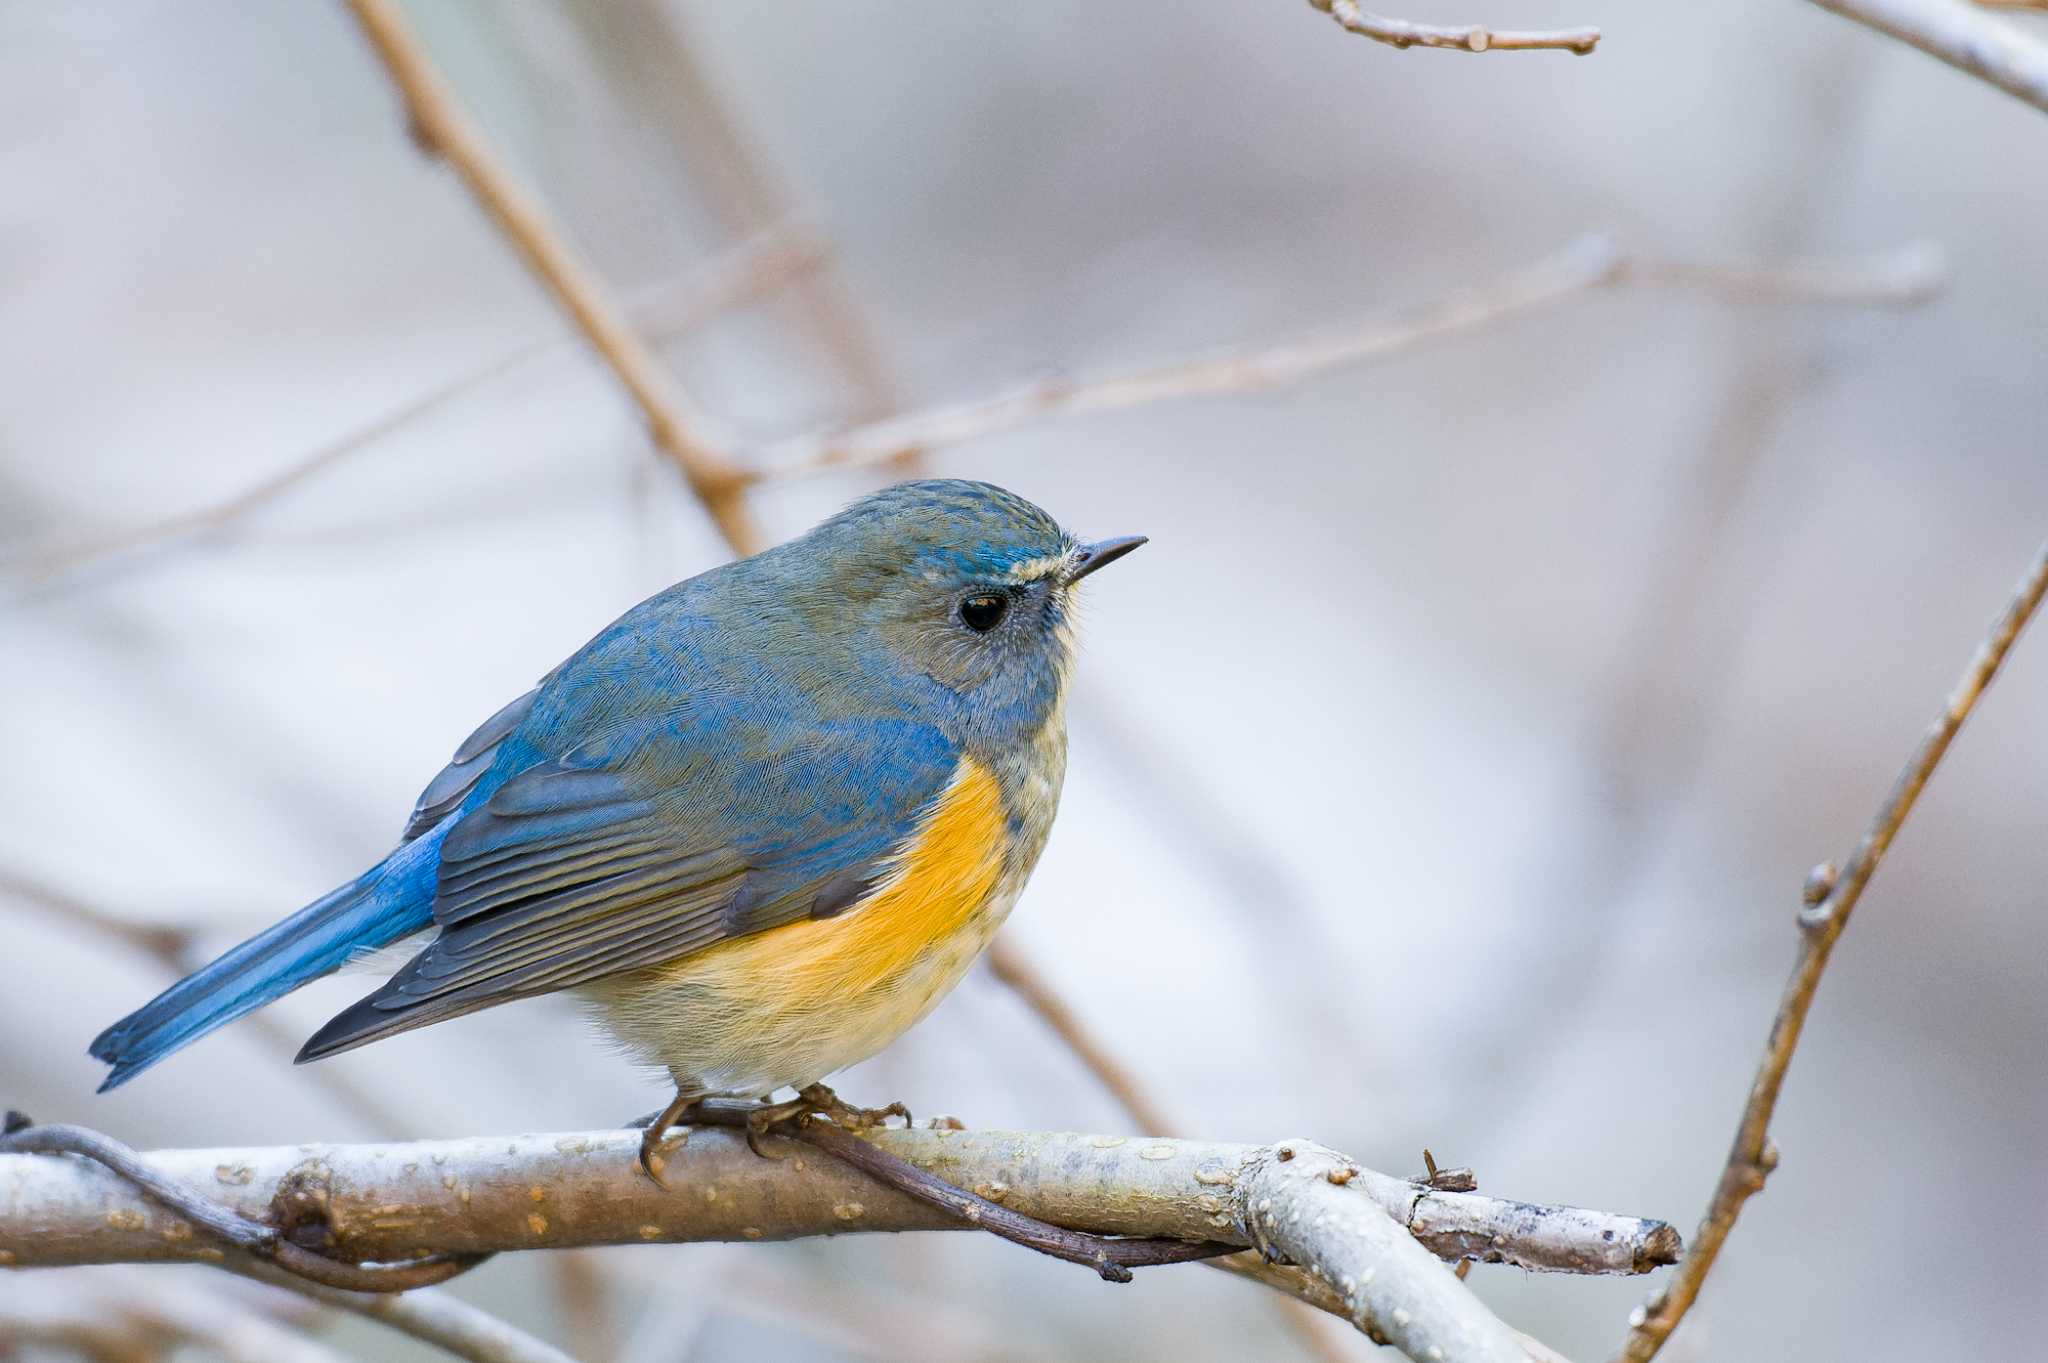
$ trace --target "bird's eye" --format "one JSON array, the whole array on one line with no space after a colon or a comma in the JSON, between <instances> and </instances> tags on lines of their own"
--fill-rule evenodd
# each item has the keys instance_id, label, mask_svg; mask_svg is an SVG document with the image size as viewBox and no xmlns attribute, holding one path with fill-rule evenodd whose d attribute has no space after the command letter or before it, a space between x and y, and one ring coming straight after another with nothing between
<instances>
[{"instance_id":1,"label":"bird's eye","mask_svg":"<svg viewBox=\"0 0 2048 1363\"><path fill-rule=\"evenodd\" d=\"M983 593L967 597L961 602L959 610L962 622L976 632L985 633L995 628L1004 616L1009 603L1007 595L992 593Z\"/></svg>"}]
</instances>

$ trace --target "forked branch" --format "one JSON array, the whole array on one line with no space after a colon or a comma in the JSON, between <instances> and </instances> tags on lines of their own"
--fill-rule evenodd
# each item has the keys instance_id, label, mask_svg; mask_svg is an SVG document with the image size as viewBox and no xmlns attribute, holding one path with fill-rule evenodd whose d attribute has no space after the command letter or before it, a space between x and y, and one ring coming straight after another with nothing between
<instances>
[{"instance_id":1,"label":"forked branch","mask_svg":"<svg viewBox=\"0 0 2048 1363\"><path fill-rule=\"evenodd\" d=\"M1502 1358L1512 1336L1440 1262L1478 1256L1556 1272L1644 1272L1677 1254L1677 1236L1663 1222L1433 1190L1365 1169L1305 1140L1262 1146L1097 1136L917 1129L878 1131L865 1138L875 1148L1018 1214L1098 1235L1268 1248L1328 1286L1352 1323L1419 1358ZM782 1159L760 1159L735 1132L702 1127L689 1132L666 1162L675 1193L659 1188L636 1169L637 1134L623 1131L373 1145L156 1152L135 1157L152 1179L206 1198L236 1222L268 1226L305 1252L339 1264L468 1259L503 1250L653 1242L783 1239L858 1231L963 1229L959 1214L915 1199L821 1153L767 1138ZM0 1154L0 1262L18 1267L117 1262L220 1261L223 1251L210 1233L93 1163L43 1154Z\"/></svg>"}]
</instances>

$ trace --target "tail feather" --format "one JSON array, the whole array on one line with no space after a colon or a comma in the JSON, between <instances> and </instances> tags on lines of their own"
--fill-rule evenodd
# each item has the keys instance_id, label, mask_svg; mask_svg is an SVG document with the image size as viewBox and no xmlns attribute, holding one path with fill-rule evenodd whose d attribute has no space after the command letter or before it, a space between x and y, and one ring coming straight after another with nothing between
<instances>
[{"instance_id":1,"label":"tail feather","mask_svg":"<svg viewBox=\"0 0 2048 1363\"><path fill-rule=\"evenodd\" d=\"M401 847L377 867L222 955L103 1032L89 1047L89 1055L114 1066L100 1086L101 1093L118 1086L187 1044L317 978L333 972L360 951L382 947L430 923L440 835L438 831Z\"/></svg>"}]
</instances>

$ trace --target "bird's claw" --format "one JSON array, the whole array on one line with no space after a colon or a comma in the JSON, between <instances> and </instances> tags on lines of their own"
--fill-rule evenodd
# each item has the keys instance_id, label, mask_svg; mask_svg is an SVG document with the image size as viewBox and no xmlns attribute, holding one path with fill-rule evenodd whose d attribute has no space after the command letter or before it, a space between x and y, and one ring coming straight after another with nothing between
<instances>
[{"instance_id":1,"label":"bird's claw","mask_svg":"<svg viewBox=\"0 0 2048 1363\"><path fill-rule=\"evenodd\" d=\"M638 1163L640 1170L651 1180L665 1191L673 1190L663 1174L664 1159L662 1148L665 1143L665 1133L659 1130L650 1122L643 1133L639 1148Z\"/></svg>"},{"instance_id":2,"label":"bird's claw","mask_svg":"<svg viewBox=\"0 0 2048 1363\"><path fill-rule=\"evenodd\" d=\"M680 1130L682 1139L687 1139L687 1127L697 1113L701 1099L679 1090L677 1097L662 1111L629 1123L629 1127L643 1128L637 1162L642 1172L658 1186L667 1191L673 1190L662 1173L664 1162L663 1151L669 1131Z\"/></svg>"},{"instance_id":3,"label":"bird's claw","mask_svg":"<svg viewBox=\"0 0 2048 1363\"><path fill-rule=\"evenodd\" d=\"M663 1173L663 1154L667 1133L698 1123L740 1126L750 1149L759 1157L779 1160L787 1156L764 1147L763 1142L783 1123L825 1116L841 1129L857 1133L873 1130L892 1117L901 1118L907 1128L913 1120L909 1109L899 1101L880 1108L863 1108L845 1102L824 1084L811 1084L799 1090L797 1098L777 1103L762 1103L749 1107L715 1099L685 1098L681 1095L661 1112L634 1121L628 1126L643 1128L637 1163L644 1174L664 1190L672 1190Z\"/></svg>"},{"instance_id":4,"label":"bird's claw","mask_svg":"<svg viewBox=\"0 0 2048 1363\"><path fill-rule=\"evenodd\" d=\"M850 1131L863 1132L882 1126L890 1116L901 1117L906 1128L913 1124L912 1114L905 1104L896 1100L881 1108L863 1108L847 1103L828 1087L822 1084L812 1084L799 1091L799 1099L812 1111L832 1118L835 1124Z\"/></svg>"}]
</instances>

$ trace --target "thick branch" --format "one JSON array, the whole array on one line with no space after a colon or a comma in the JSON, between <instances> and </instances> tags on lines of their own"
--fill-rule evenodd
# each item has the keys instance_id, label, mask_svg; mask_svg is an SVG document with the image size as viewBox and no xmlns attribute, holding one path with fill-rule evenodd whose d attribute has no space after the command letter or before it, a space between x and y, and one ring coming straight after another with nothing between
<instances>
[{"instance_id":1,"label":"thick branch","mask_svg":"<svg viewBox=\"0 0 2048 1363\"><path fill-rule=\"evenodd\" d=\"M1867 25L2048 112L2048 45L1960 0L1812 0L1825 9Z\"/></svg>"},{"instance_id":2,"label":"thick branch","mask_svg":"<svg viewBox=\"0 0 2048 1363\"><path fill-rule=\"evenodd\" d=\"M1799 920L1804 936L1795 968L1785 988L1724 1169L1690 1251L1668 1284L1637 1312L1618 1359L1622 1363L1648 1363L1689 1310L1746 1200L1761 1189L1779 1159L1767 1136L1770 1120L1824 969L1860 897L1932 773L2048 591L2048 544L2044 544L1942 709L1899 774L1892 789L1839 876L1828 865L1815 870Z\"/></svg>"},{"instance_id":3,"label":"thick branch","mask_svg":"<svg viewBox=\"0 0 2048 1363\"><path fill-rule=\"evenodd\" d=\"M987 436L1037 421L1197 397L1268 391L1306 381L1330 371L1372 363L1433 342L1567 302L1606 287L1637 285L1695 287L1749 301L1908 306L1928 300L1946 280L1940 253L1922 244L1871 258L1762 265L1729 265L1677 262L1625 253L1606 237L1591 234L1547 258L1420 306L1378 311L1352 322L1261 345L1214 352L1085 382L1049 378L987 399L917 412L841 433L806 436L769 449L747 477L757 480L807 475L838 467L884 463L914 453Z\"/></svg>"},{"instance_id":4,"label":"thick branch","mask_svg":"<svg viewBox=\"0 0 2048 1363\"><path fill-rule=\"evenodd\" d=\"M223 1204L227 1212L286 1230L285 1239L330 1259L376 1262L525 1249L647 1242L783 1239L858 1231L961 1229L958 1218L879 1185L832 1159L771 1137L789 1159L759 1159L735 1132L695 1128L667 1158L673 1194L648 1181L636 1168L637 1134L625 1131L372 1145L155 1152L140 1158L154 1173ZM1353 1166L1306 1141L1269 1147L1120 1137L915 1129L873 1132L872 1143L948 1182L1032 1217L1096 1234L1268 1244L1307 1267L1325 1267L1354 1321L1367 1320L1396 1342L1467 1324L1476 1303L1463 1302L1450 1316L1419 1314L1454 1278L1415 1246L1441 1258L1480 1257L1560 1272L1642 1272L1674 1256L1678 1240L1665 1223L1435 1191ZM26 1154L0 1154L0 1265L23 1267L115 1262L220 1261L223 1251L192 1226L104 1170L76 1159ZM1355 1226L1367 1209L1393 1233L1383 1237ZM1416 1261L1427 1265L1429 1284L1415 1286Z\"/></svg>"},{"instance_id":5,"label":"thick branch","mask_svg":"<svg viewBox=\"0 0 2048 1363\"><path fill-rule=\"evenodd\" d=\"M1355 0L1308 0L1312 7L1329 15L1345 30L1401 49L1420 46L1481 53L1492 50L1565 50L1582 55L1592 53L1601 38L1600 29L1591 26L1551 30L1495 30L1477 25L1431 25L1387 17L1362 10Z\"/></svg>"}]
</instances>

